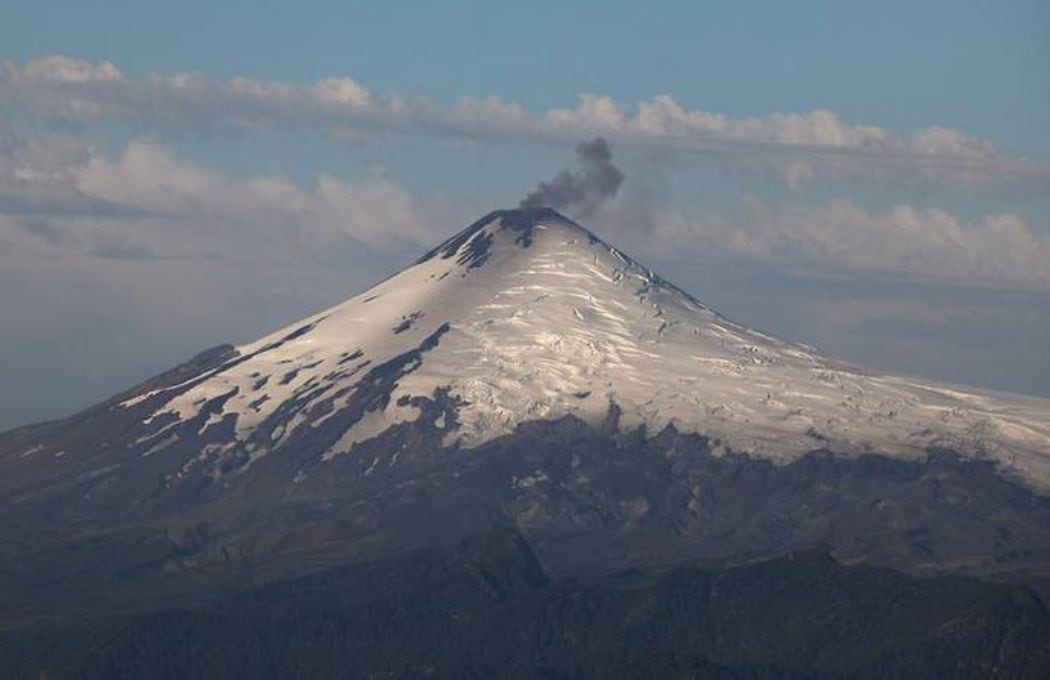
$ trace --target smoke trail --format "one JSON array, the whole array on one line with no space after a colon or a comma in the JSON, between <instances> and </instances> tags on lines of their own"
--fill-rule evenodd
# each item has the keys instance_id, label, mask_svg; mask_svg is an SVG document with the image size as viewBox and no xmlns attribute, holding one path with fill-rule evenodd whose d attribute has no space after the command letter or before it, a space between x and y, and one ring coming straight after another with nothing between
<instances>
[{"instance_id":1,"label":"smoke trail","mask_svg":"<svg viewBox=\"0 0 1050 680\"><path fill-rule=\"evenodd\" d=\"M622 171L613 163L610 147L604 138L598 137L591 141L579 143L576 147L577 160L582 168L578 171L564 170L549 181L542 182L520 202L520 207L550 207L576 218L586 218L595 212L606 200L615 196L624 178Z\"/></svg>"}]
</instances>

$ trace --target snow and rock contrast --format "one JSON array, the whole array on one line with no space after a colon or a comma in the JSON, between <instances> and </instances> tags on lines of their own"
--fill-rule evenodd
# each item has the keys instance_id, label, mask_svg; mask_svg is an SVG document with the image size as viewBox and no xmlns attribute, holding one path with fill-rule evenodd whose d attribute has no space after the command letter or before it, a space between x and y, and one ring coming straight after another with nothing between
<instances>
[{"instance_id":1,"label":"snow and rock contrast","mask_svg":"<svg viewBox=\"0 0 1050 680\"><path fill-rule=\"evenodd\" d=\"M29 621L38 615L113 615L175 607L236 589L343 565L395 558L414 548L455 545L496 528L522 533L550 573L578 575L691 563L739 563L817 547L843 559L921 572L948 571L1050 587L1050 401L938 385L859 370L729 321L585 230L549 209L495 211L364 293L248 345L217 347L112 399L73 416L0 434L0 623Z\"/></svg>"},{"instance_id":2,"label":"snow and rock contrast","mask_svg":"<svg viewBox=\"0 0 1050 680\"><path fill-rule=\"evenodd\" d=\"M316 456L324 462L355 455L362 444L400 424L429 419L443 446L469 449L514 431L523 422L571 416L599 425L617 412L620 431L643 428L652 435L668 427L709 437L715 451L732 451L785 464L819 448L845 456L875 453L917 461L936 448L994 462L1000 472L1044 492L1050 489L1050 401L960 388L862 370L824 357L809 347L780 340L729 321L576 224L547 208L495 211L434 249L412 266L347 301L236 350L201 374L123 399L119 408L143 412L133 441L140 457L158 457L187 437L202 442L199 452L179 470L178 477L201 474L214 478L246 471L258 461L323 430ZM424 408L440 398L444 408Z\"/></svg>"}]
</instances>

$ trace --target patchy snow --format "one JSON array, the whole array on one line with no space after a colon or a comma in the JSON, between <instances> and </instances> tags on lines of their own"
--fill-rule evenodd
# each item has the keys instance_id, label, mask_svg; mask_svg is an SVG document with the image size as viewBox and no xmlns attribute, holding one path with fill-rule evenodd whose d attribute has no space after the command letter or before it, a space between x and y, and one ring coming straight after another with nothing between
<instances>
[{"instance_id":1,"label":"patchy snow","mask_svg":"<svg viewBox=\"0 0 1050 680\"><path fill-rule=\"evenodd\" d=\"M46 448L42 445L38 444L39 445L35 445L21 453L20 458L26 458L42 451Z\"/></svg>"},{"instance_id":2,"label":"patchy snow","mask_svg":"<svg viewBox=\"0 0 1050 680\"><path fill-rule=\"evenodd\" d=\"M929 446L945 446L968 456L991 460L1042 490L1050 489L1050 400L967 389L866 371L823 357L807 346L783 341L730 322L579 227L550 211L508 211L495 214L446 242L427 257L362 294L239 349L238 358L208 374L152 415L173 414L179 422L196 417L206 403L226 399L203 423L201 432L233 415L236 443L244 443L258 426L290 403L295 413L251 459L278 448L296 429L316 427L355 397L368 370L410 352L419 351L418 367L399 377L385 408L368 411L323 457L328 460L398 423L420 418L420 409L407 404L410 397L432 397L440 387L464 402L457 412L458 428L446 433L445 444L471 447L512 432L521 422L573 414L593 424L603 422L612 403L621 409L620 426L656 432L669 425L719 440L719 449L746 452L782 463L822 447L846 456L874 452L907 458L920 458ZM324 400L334 400L328 416L309 415ZM438 333L437 345L423 352L419 345ZM171 423L149 438L155 440L172 427Z\"/></svg>"},{"instance_id":3,"label":"patchy snow","mask_svg":"<svg viewBox=\"0 0 1050 680\"><path fill-rule=\"evenodd\" d=\"M144 457L148 457L170 446L179 440L179 437L177 433L172 433L151 446L141 454Z\"/></svg>"}]
</instances>

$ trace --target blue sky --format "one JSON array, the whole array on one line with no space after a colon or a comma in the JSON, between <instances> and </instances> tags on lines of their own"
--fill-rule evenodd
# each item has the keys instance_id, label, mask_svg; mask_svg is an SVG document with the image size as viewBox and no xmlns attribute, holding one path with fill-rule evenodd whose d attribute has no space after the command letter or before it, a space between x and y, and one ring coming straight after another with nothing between
<instances>
[{"instance_id":1,"label":"blue sky","mask_svg":"<svg viewBox=\"0 0 1050 680\"><path fill-rule=\"evenodd\" d=\"M604 135L626 180L596 213L576 217L735 318L865 364L947 380L1050 395L1050 364L1041 345L1050 333L1050 156L1050 4L1043 2L530 2L196 2L38 2L3 2L0 49L0 316L7 330L0 341L0 428L68 413L218 342L247 339L355 292L491 207L511 204L563 168L578 172L574 143Z\"/></svg>"},{"instance_id":2,"label":"blue sky","mask_svg":"<svg viewBox=\"0 0 1050 680\"><path fill-rule=\"evenodd\" d=\"M829 107L851 120L870 121L901 132L937 122L996 139L1005 148L1020 153L1050 154L1050 135L1042 134L1050 117L1050 83L1045 67L1050 61L1050 7L1046 2L950 0L862 2L549 2L512 3L494 2L211 2L188 0L179 3L93 2L6 2L0 36L7 57L23 60L49 53L109 60L131 73L193 71L219 76L248 75L303 83L344 72L373 87L449 100L464 96L501 95L540 109L567 103L581 91L606 93L618 99L636 100L671 91L685 104L738 116Z\"/></svg>"}]
</instances>

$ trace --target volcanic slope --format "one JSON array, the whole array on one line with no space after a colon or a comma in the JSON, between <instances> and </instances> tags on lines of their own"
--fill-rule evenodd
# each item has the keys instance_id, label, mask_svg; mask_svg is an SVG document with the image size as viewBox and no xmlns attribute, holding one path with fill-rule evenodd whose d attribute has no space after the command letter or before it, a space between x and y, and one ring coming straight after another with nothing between
<instances>
[{"instance_id":1,"label":"volcanic slope","mask_svg":"<svg viewBox=\"0 0 1050 680\"><path fill-rule=\"evenodd\" d=\"M0 434L0 625L18 626L39 616L151 611L257 584L454 542L498 526L522 532L552 576L693 563L734 564L817 547L849 563L861 561L921 573L945 571L1024 583L1050 594L1050 401L967 389L860 370L733 323L551 209L495 211L443 243L414 264L357 296L247 345L218 347L81 414Z\"/></svg>"},{"instance_id":2,"label":"volcanic slope","mask_svg":"<svg viewBox=\"0 0 1050 680\"><path fill-rule=\"evenodd\" d=\"M418 262L359 295L236 350L225 361L187 381L144 391L120 402L122 410L148 404L133 444L142 456L158 456L187 435L208 443L170 479L201 473L213 478L240 473L342 413L338 436L328 435L317 455L322 462L355 454L355 447L398 424L432 416L446 446L469 448L515 431L522 422L572 416L599 425L615 407L620 430L641 428L653 434L672 424L678 431L700 433L717 443L716 448L787 463L818 447L848 457L870 452L917 461L934 447L993 462L1001 472L1041 492L1050 489L1050 401L961 388L863 370L823 357L808 346L786 342L729 321L575 223L548 209L495 211L428 253ZM440 393L456 405L449 413L419 408Z\"/></svg>"}]
</instances>

